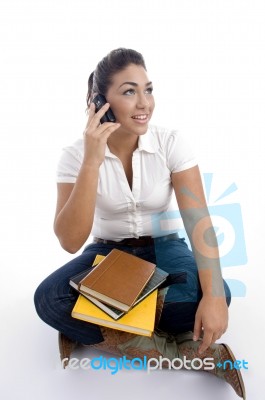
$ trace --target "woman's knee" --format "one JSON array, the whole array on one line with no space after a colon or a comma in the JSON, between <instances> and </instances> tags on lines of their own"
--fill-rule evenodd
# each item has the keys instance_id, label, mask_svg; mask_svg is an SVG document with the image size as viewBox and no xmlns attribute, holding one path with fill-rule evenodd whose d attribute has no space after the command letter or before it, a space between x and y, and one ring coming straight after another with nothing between
<instances>
[{"instance_id":1,"label":"woman's knee","mask_svg":"<svg viewBox=\"0 0 265 400\"><path fill-rule=\"evenodd\" d=\"M51 294L50 286L47 282L47 277L45 280L41 282L35 291L34 296L34 302L35 308L37 313L41 319L46 320L45 316L47 315L47 304L50 300Z\"/></svg>"},{"instance_id":2,"label":"woman's knee","mask_svg":"<svg viewBox=\"0 0 265 400\"><path fill-rule=\"evenodd\" d=\"M55 308L60 308L60 300L62 300L66 297L69 292L70 287L68 278L64 277L63 270L61 267L60 269L54 272L41 282L37 288L34 294L34 302L36 310L39 316L43 319L43 316L50 312Z\"/></svg>"}]
</instances>

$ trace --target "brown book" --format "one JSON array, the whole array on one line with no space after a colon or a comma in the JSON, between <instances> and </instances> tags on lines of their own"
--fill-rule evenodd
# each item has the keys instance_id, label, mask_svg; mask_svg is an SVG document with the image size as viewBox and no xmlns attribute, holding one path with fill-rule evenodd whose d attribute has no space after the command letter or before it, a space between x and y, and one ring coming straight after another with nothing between
<instances>
[{"instance_id":1,"label":"brown book","mask_svg":"<svg viewBox=\"0 0 265 400\"><path fill-rule=\"evenodd\" d=\"M102 301L103 302L123 311L128 312L152 276L155 270L155 264L141 259L140 258L114 248L87 276L82 279L79 285L79 290L92 296Z\"/></svg>"}]
</instances>

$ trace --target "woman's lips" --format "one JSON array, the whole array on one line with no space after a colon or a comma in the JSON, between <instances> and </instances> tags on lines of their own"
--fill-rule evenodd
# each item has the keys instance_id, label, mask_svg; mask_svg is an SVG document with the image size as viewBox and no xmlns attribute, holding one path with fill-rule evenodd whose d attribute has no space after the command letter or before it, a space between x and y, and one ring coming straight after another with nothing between
<instances>
[{"instance_id":1,"label":"woman's lips","mask_svg":"<svg viewBox=\"0 0 265 400\"><path fill-rule=\"evenodd\" d=\"M147 114L138 114L140 115L136 115L132 116L132 119L137 123L143 124L147 122L149 118L149 115Z\"/></svg>"}]
</instances>

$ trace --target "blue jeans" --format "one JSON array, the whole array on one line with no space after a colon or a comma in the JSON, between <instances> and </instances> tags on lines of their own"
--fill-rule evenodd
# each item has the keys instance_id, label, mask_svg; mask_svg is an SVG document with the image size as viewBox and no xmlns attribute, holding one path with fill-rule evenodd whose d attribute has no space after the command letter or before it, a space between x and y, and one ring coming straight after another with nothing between
<instances>
[{"instance_id":1,"label":"blue jeans","mask_svg":"<svg viewBox=\"0 0 265 400\"><path fill-rule=\"evenodd\" d=\"M196 310L202 296L196 264L192 253L183 239L177 239L169 240L162 237L154 239L154 245L139 247L135 247L119 245L117 248L154 263L160 268L170 273L166 283L169 287L158 327L162 331L175 334L187 331L193 330ZM48 276L38 287L35 293L34 300L37 313L42 320L74 341L88 345L102 342L103 338L99 326L70 317L71 312L79 294L69 285L69 279L75 275L91 266L97 254L106 255L116 246L111 244L92 243L85 248L82 254ZM231 294L228 286L224 280L224 286L228 306L231 300Z\"/></svg>"}]
</instances>

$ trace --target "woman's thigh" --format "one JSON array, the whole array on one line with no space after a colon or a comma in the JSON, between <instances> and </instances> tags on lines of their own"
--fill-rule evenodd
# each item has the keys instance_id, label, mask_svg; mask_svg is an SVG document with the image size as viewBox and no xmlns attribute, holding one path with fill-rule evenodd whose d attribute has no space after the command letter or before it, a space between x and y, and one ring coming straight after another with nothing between
<instances>
[{"instance_id":1,"label":"woman's thigh","mask_svg":"<svg viewBox=\"0 0 265 400\"><path fill-rule=\"evenodd\" d=\"M91 267L97 254L107 255L112 250L106 247L94 244L88 247L83 253L49 275L37 288L34 296L34 300L37 313L42 320L51 326L64 334L73 340L86 344L100 343L103 339L99 328L97 325L78 320L71 317L71 312L79 294L69 285L70 278L79 273Z\"/></svg>"}]
</instances>

